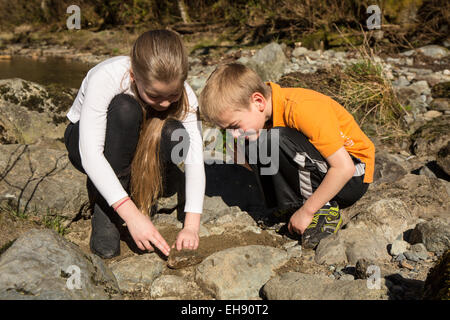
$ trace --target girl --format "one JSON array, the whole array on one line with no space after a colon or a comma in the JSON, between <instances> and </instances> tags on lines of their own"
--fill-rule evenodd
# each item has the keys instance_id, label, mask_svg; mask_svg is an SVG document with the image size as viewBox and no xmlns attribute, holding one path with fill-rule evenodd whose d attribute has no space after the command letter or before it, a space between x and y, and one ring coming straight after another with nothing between
<instances>
[{"instance_id":1,"label":"girl","mask_svg":"<svg viewBox=\"0 0 450 320\"><path fill-rule=\"evenodd\" d=\"M185 160L186 196L184 228L177 235L176 248L197 249L199 241L198 233L205 189L205 174L203 161L201 129L196 114L198 103L194 92L186 82L188 67L187 55L181 39L175 32L164 30L154 30L140 35L134 44L130 55L111 58L97 65L89 71L67 116L71 122L68 126L64 137L70 160L75 167L88 176L88 192L94 203L90 244L91 251L104 258L111 258L120 254L120 234L117 227L125 223L138 248L142 250L153 250L154 245L167 256L171 248L153 225L148 214L163 190L162 181L167 168ZM183 146L181 158L172 156L181 141ZM172 141L174 136L179 137L181 132L182 140Z\"/></svg>"}]
</instances>

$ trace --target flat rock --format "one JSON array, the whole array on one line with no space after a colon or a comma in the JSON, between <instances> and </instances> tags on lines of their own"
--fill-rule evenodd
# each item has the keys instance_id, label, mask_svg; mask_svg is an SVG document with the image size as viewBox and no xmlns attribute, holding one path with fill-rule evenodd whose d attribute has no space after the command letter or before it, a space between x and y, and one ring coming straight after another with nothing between
<instances>
[{"instance_id":1,"label":"flat rock","mask_svg":"<svg viewBox=\"0 0 450 320\"><path fill-rule=\"evenodd\" d=\"M89 201L86 186L86 176L75 169L70 162L67 156L67 152L39 147L32 145L11 145L0 145L0 172L3 172L0 184L0 202L22 212L43 216L49 214L56 215L64 219L62 223L67 226L77 215L88 211Z\"/></svg>"},{"instance_id":2,"label":"flat rock","mask_svg":"<svg viewBox=\"0 0 450 320\"><path fill-rule=\"evenodd\" d=\"M121 289L125 291L132 291L138 288L143 287L149 288L155 279L161 275L165 265L164 261L155 253L145 253L147 254L129 257L111 264L110 267L116 278Z\"/></svg>"},{"instance_id":3,"label":"flat rock","mask_svg":"<svg viewBox=\"0 0 450 320\"><path fill-rule=\"evenodd\" d=\"M380 280L380 289L368 289L368 280L335 280L323 275L318 275L306 274L295 272L289 272L273 278L266 283L262 290L265 297L269 300L388 300L388 289L385 284L383 279Z\"/></svg>"},{"instance_id":4,"label":"flat rock","mask_svg":"<svg viewBox=\"0 0 450 320\"><path fill-rule=\"evenodd\" d=\"M388 242L381 236L376 235L372 232L368 230L354 228L356 229L341 229L339 232L321 240L316 249L314 261L319 264L335 265L338 264L354 264L360 259L368 259L376 261L389 261L390 257L387 252L386 248Z\"/></svg>"},{"instance_id":5,"label":"flat rock","mask_svg":"<svg viewBox=\"0 0 450 320\"><path fill-rule=\"evenodd\" d=\"M153 281L150 292L152 299L156 299L166 297L174 297L181 298L186 295L190 293L190 288L188 282L182 277L174 275L162 275Z\"/></svg>"},{"instance_id":6,"label":"flat rock","mask_svg":"<svg viewBox=\"0 0 450 320\"><path fill-rule=\"evenodd\" d=\"M113 274L106 266L101 259L92 254L86 255L79 247L65 239L54 231L47 229L38 230L33 228L26 234L18 238L10 248L0 256L0 299L25 299L52 300L59 299L112 299L121 298L119 287Z\"/></svg>"},{"instance_id":7,"label":"flat rock","mask_svg":"<svg viewBox=\"0 0 450 320\"><path fill-rule=\"evenodd\" d=\"M197 267L195 277L197 283L204 288L213 294L216 299L249 299L259 296L259 291L264 284L274 275L274 270L284 264L288 259L286 251L281 249L266 246L254 245L237 247L224 250L213 254L208 257Z\"/></svg>"}]
</instances>

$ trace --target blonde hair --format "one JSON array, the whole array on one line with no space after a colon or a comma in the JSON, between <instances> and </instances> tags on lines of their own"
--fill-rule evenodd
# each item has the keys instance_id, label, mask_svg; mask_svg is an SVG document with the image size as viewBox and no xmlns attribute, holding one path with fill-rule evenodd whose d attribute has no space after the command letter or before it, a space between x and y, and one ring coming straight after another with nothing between
<instances>
[{"instance_id":1,"label":"blonde hair","mask_svg":"<svg viewBox=\"0 0 450 320\"><path fill-rule=\"evenodd\" d=\"M250 105L250 100L253 93L258 92L264 95L266 99L270 97L270 88L265 84L257 73L251 69L239 63L229 63L217 67L209 77L199 97L199 106L203 119L213 124L218 124L224 112L236 110L248 109Z\"/></svg>"},{"instance_id":2,"label":"blonde hair","mask_svg":"<svg viewBox=\"0 0 450 320\"><path fill-rule=\"evenodd\" d=\"M162 129L166 120L171 119L183 120L186 115L189 105L187 96L184 86L188 71L188 60L186 51L181 38L177 33L167 30L152 30L144 33L137 38L130 53L132 71L135 79L131 87L142 108L143 114L143 121L141 125L139 140L131 166L131 195L137 206L144 213L150 213L151 206L155 203L162 191L162 163L160 163L160 143ZM156 111L144 102L139 95L135 81L139 81L145 88L154 81L165 83L179 82L182 89L182 94L179 100L171 105L164 111Z\"/></svg>"}]
</instances>

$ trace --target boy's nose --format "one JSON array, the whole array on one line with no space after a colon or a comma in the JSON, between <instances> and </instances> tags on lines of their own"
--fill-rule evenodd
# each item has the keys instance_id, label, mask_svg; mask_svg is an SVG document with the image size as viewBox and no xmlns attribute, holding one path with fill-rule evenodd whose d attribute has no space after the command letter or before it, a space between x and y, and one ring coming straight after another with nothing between
<instances>
[{"instance_id":1,"label":"boy's nose","mask_svg":"<svg viewBox=\"0 0 450 320\"><path fill-rule=\"evenodd\" d=\"M237 138L241 135L242 131L243 130L237 129L232 129L232 132L233 138Z\"/></svg>"}]
</instances>

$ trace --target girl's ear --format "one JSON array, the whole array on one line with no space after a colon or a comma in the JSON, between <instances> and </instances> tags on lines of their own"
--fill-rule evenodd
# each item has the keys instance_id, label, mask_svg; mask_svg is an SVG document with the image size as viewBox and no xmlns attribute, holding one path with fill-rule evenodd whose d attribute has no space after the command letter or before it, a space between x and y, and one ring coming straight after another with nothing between
<instances>
[{"instance_id":1,"label":"girl's ear","mask_svg":"<svg viewBox=\"0 0 450 320\"><path fill-rule=\"evenodd\" d=\"M132 82L135 80L134 75L134 74L131 68L130 69L129 73L130 71L130 77Z\"/></svg>"}]
</instances>

